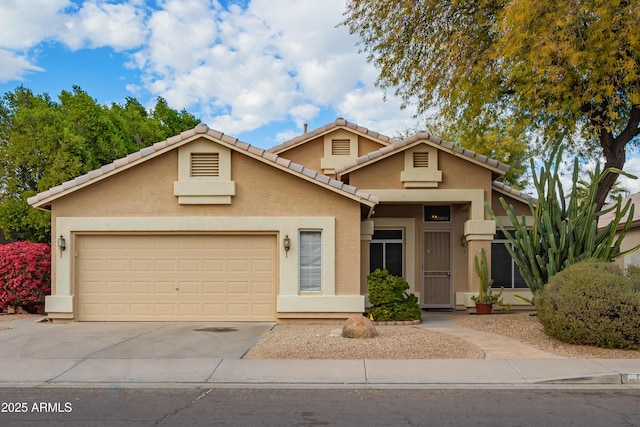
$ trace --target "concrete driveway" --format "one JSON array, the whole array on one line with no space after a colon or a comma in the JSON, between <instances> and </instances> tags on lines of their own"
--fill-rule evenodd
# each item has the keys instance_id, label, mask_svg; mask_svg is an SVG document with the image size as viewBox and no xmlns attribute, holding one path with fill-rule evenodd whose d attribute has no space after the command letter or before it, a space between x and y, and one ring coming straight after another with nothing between
<instances>
[{"instance_id":1,"label":"concrete driveway","mask_svg":"<svg viewBox=\"0 0 640 427\"><path fill-rule=\"evenodd\" d=\"M78 322L63 324L37 323L32 318L0 323L0 327L9 327L13 329L0 330L0 359L188 359L192 358L221 359L240 359L259 339L261 335L273 327L275 323L271 322L100 322Z\"/></svg>"}]
</instances>

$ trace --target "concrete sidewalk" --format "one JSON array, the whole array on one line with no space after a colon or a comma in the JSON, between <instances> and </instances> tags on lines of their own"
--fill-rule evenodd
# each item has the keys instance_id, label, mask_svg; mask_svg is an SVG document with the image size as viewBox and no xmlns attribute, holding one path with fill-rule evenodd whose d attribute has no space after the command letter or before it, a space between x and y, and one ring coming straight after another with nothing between
<instances>
[{"instance_id":1,"label":"concrete sidewalk","mask_svg":"<svg viewBox=\"0 0 640 427\"><path fill-rule=\"evenodd\" d=\"M33 319L12 322L13 330L0 332L0 387L236 387L365 388L512 387L552 387L578 385L640 388L640 359L581 359L563 358L502 336L469 331L443 319L421 325L468 340L484 350L485 359L409 360L243 360L238 347L234 353L222 355L209 348L203 349L186 330L194 327L183 324L75 324L61 331L68 331L66 342L57 342L62 338L53 334L55 328L69 326L36 324ZM246 351L262 333L270 328L270 324L246 325L250 332L243 337ZM160 349L161 353L145 350L150 348ZM162 353L162 357L149 356Z\"/></svg>"}]
</instances>

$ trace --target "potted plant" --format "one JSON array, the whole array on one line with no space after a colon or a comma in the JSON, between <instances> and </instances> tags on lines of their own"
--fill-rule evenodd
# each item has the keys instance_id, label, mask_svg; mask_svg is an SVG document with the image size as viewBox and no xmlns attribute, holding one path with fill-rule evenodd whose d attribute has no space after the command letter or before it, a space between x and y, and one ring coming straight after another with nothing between
<instances>
[{"instance_id":1,"label":"potted plant","mask_svg":"<svg viewBox=\"0 0 640 427\"><path fill-rule=\"evenodd\" d=\"M481 250L481 259L479 262L477 256L475 256L474 262L477 275L480 279L480 287L478 295L471 297L476 305L476 314L491 314L492 312L493 304L503 305L502 300L502 295L503 289L501 288L500 292L494 293L491 288L493 280L489 279L488 265L485 251L483 247Z\"/></svg>"}]
</instances>

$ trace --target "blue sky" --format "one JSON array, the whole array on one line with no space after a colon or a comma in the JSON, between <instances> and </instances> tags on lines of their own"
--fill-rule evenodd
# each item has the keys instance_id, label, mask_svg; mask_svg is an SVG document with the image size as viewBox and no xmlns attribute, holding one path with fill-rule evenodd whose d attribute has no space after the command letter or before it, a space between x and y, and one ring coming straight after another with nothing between
<instances>
[{"instance_id":1,"label":"blue sky","mask_svg":"<svg viewBox=\"0 0 640 427\"><path fill-rule=\"evenodd\" d=\"M130 95L151 108L158 96L164 97L172 108L188 110L215 129L262 148L267 148L301 134L305 122L312 130L341 117L391 137L406 129L421 127L411 107L401 111L400 101L389 94L385 102L383 92L374 86L377 72L358 51L356 38L340 25L347 0L0 0L0 91L3 95L22 84L37 93L48 93L53 97L77 84L102 104L121 103ZM640 156L635 152L629 154L625 170L640 176ZM622 184L631 192L640 192L640 181L624 179Z\"/></svg>"},{"instance_id":2,"label":"blue sky","mask_svg":"<svg viewBox=\"0 0 640 427\"><path fill-rule=\"evenodd\" d=\"M199 0L29 0L0 0L0 91L4 94L22 84L37 93L48 93L53 97L77 84L101 104L122 103L128 95L151 107L158 96L164 97L172 108L187 110L199 117L211 127L263 148L272 146L300 134L306 122L311 130L341 117L390 136L417 124L412 108L401 112L400 101L391 97L385 103L382 91L375 87L376 71L357 50L355 38L343 27L337 26L344 16L345 0L255 0L233 1Z\"/></svg>"}]
</instances>

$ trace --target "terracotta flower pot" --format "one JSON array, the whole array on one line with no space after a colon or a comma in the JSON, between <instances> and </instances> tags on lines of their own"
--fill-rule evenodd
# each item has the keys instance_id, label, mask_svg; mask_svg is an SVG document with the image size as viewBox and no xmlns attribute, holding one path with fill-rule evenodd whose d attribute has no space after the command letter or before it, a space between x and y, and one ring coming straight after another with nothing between
<instances>
[{"instance_id":1,"label":"terracotta flower pot","mask_svg":"<svg viewBox=\"0 0 640 427\"><path fill-rule=\"evenodd\" d=\"M491 314L492 312L492 305L494 304L488 303L480 303L476 302L476 314L481 315Z\"/></svg>"}]
</instances>

